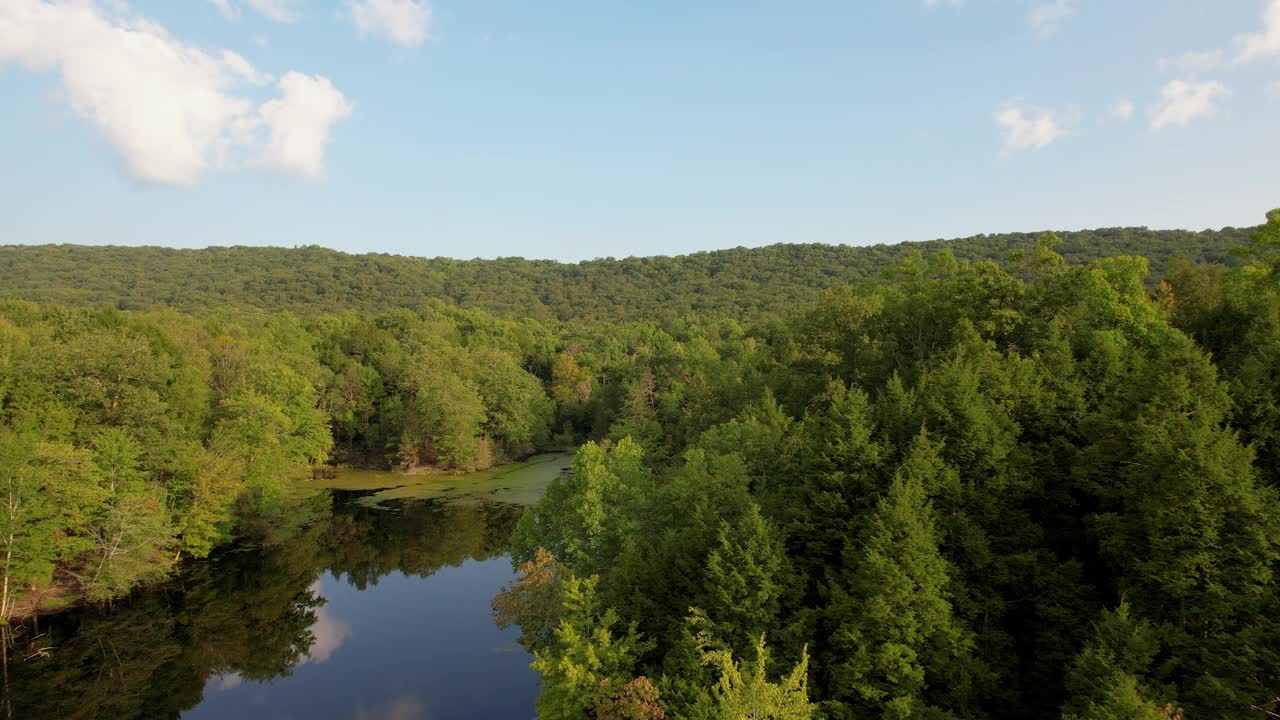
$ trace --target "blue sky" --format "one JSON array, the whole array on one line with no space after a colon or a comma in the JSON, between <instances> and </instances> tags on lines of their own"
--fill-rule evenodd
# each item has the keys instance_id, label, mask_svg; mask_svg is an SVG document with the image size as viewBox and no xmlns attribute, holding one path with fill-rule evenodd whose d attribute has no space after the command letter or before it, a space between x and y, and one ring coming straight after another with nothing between
<instances>
[{"instance_id":1,"label":"blue sky","mask_svg":"<svg viewBox=\"0 0 1280 720\"><path fill-rule=\"evenodd\" d=\"M1130 225L1199 228L1257 224L1280 197L1280 0L934 0L763 2L680 1L539 3L463 0L2 0L0 15L0 243L150 244L171 246L316 244L348 251L470 258L516 255L560 260L674 253L777 242L876 243L1009 231Z\"/></svg>"}]
</instances>

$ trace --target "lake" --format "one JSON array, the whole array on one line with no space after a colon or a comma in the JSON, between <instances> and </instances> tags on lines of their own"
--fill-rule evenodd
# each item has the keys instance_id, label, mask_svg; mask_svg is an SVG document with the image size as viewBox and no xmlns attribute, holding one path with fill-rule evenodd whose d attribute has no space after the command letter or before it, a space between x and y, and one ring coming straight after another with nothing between
<instances>
[{"instance_id":1,"label":"lake","mask_svg":"<svg viewBox=\"0 0 1280 720\"><path fill-rule=\"evenodd\" d=\"M540 455L522 464L469 475L399 475L356 470L309 485L300 504L263 545L226 550L205 561L187 564L172 582L142 591L109 608L85 608L42 620L38 629L26 625L18 644L27 658L11 659L8 670L10 717L26 720L112 718L417 720L455 718L532 718L539 685L528 654L517 643L518 629L499 630L492 621L489 599L514 576L505 546L522 511L570 463L568 454Z\"/></svg>"}]
</instances>

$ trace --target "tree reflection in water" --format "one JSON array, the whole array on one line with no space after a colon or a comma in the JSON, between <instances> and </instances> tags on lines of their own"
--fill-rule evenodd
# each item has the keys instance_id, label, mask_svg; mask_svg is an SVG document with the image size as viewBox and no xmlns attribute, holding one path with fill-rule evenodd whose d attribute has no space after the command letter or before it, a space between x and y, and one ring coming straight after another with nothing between
<instances>
[{"instance_id":1,"label":"tree reflection in water","mask_svg":"<svg viewBox=\"0 0 1280 720\"><path fill-rule=\"evenodd\" d=\"M205 561L187 564L172 582L136 594L112 607L92 607L41 620L38 635L30 625L20 629L9 663L5 716L24 719L171 718L201 702L205 689L229 688L245 680L264 681L289 676L302 662L323 662L343 643L351 629L326 612L317 581L325 573L364 591L392 571L422 578L469 559L482 560L502 555L522 508L498 504L452 504L426 499L373 508L357 503L353 494L337 492L314 498L295 510L289 522L266 523L257 544L243 544Z\"/></svg>"}]
</instances>

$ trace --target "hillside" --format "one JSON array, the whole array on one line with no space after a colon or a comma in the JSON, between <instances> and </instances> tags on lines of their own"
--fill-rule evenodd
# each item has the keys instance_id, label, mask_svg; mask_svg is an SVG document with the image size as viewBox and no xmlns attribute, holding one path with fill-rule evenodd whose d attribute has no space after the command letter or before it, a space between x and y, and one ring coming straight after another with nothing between
<instances>
[{"instance_id":1,"label":"hillside","mask_svg":"<svg viewBox=\"0 0 1280 720\"><path fill-rule=\"evenodd\" d=\"M873 272L882 258L911 249L784 246L690 256L586 263L436 261L352 256L323 250L10 248L8 278L33 292L64 293L83 281L81 299L171 294L193 310L203 298L223 308L191 313L0 301L0 624L30 618L12 638L19 682L60 699L47 718L98 717L106 692L123 698L110 717L146 717L172 676L154 669L180 655L219 661L193 669L192 689L230 672L266 682L288 677L315 646L313 578L341 566L368 593L385 573L431 575L421 558L456 554L470 537L510 556L516 576L479 610L482 624L515 629L537 675L537 716L604 720L831 719L1251 720L1280 689L1280 210L1241 245L1247 267L1168 262L1167 283L1152 293L1146 260L1123 256L1075 265L1041 245L1019 263L905 261L858 287L809 288ZM379 509L323 491L317 475L354 490L373 487L333 466L376 467L379 487L410 482L386 471L465 473L572 446L572 472L553 478L519 519L394 528L364 514L413 519L393 496ZM540 310L624 318L703 299L714 308L774 309L785 296L814 296L806 305L745 323L703 312L665 322L614 323L503 318L422 295L434 287L515 315L530 296L549 301ZM1158 266L1172 252L1215 259L1230 233L1142 235ZM370 304L423 301L416 308L295 315L252 311L259 306L313 310L347 298ZM102 649L76 653L76 639L122 638L121 672L97 681ZM507 469L484 477L449 474L435 479L478 500L482 483L520 487ZM952 243L966 257L997 256L1017 245L1005 237ZM1104 234L1093 234L1069 252L1124 252ZM613 687L635 695L645 713L613 712ZM423 589L412 604L415 625L439 610ZM210 586L234 589L233 605L207 605ZM728 696L744 676L755 678L747 701ZM49 610L81 604L63 628ZM218 649L183 644L181 637L217 639ZM584 684L563 669L581 667L598 673ZM848 261L821 275L815 257ZM235 555L251 565L217 565Z\"/></svg>"},{"instance_id":2,"label":"hillside","mask_svg":"<svg viewBox=\"0 0 1280 720\"><path fill-rule=\"evenodd\" d=\"M313 246L296 248L222 247L194 250L142 247L57 245L0 247L0 297L135 309L161 303L187 311L224 307L288 310L307 316L350 309L375 311L420 305L427 298L441 298L509 317L530 317L542 320L628 320L678 317L693 312L726 312L747 318L781 310L812 298L821 289L863 280L912 250L951 249L959 259L1004 261L1012 251L1031 246L1035 233L1012 233L891 245L851 246L780 244L759 248L738 248L680 256L593 260L574 264L512 258L489 260L430 259L379 254L353 255ZM1219 231L1153 231L1142 227L1059 233L1064 243L1057 249L1073 264L1114 255L1146 255L1156 278L1172 256L1231 263L1230 249L1244 242L1251 229L1226 228Z\"/></svg>"}]
</instances>

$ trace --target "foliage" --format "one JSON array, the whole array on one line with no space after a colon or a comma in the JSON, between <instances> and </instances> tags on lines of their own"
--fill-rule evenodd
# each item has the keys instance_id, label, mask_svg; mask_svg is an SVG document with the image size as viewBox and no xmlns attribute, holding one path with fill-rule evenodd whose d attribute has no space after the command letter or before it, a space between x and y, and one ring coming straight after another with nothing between
<instances>
[{"instance_id":1,"label":"foliage","mask_svg":"<svg viewBox=\"0 0 1280 720\"><path fill-rule=\"evenodd\" d=\"M1104 612L1094 631L1094 636L1086 645L1068 669L1067 684L1070 695L1064 719L1105 720L1127 718L1146 720L1169 717L1163 707L1146 699L1150 690L1140 687L1142 680L1151 670L1154 659L1159 649L1159 638L1150 624L1131 617L1129 604L1122 601L1117 610Z\"/></svg>"},{"instance_id":2,"label":"foliage","mask_svg":"<svg viewBox=\"0 0 1280 720\"><path fill-rule=\"evenodd\" d=\"M563 587L564 571L551 553L544 548L538 547L533 559L517 567L518 576L493 598L492 607L496 624L502 628L517 626L522 630L521 643L531 651L551 646L560 623L563 603Z\"/></svg>"},{"instance_id":3,"label":"foliage","mask_svg":"<svg viewBox=\"0 0 1280 720\"><path fill-rule=\"evenodd\" d=\"M786 246L564 265L513 259L465 262L273 249L0 248L0 286L6 296L117 308L0 302L0 465L6 612L58 582L98 600L118 596L238 537L272 538L295 486L326 462L442 472L493 465L548 446L581 445L572 466L516 524L509 547L521 577L494 600L499 623L520 625L547 687L540 708L546 717L713 717L988 718L1252 717L1250 707L1280 694L1280 288L1276 211L1260 229L1196 233L1119 229L1045 236L1007 235L889 247ZM359 583L393 562L352 548L348 570Z\"/></svg>"},{"instance_id":4,"label":"foliage","mask_svg":"<svg viewBox=\"0 0 1280 720\"><path fill-rule=\"evenodd\" d=\"M614 628L619 621L615 610L602 608L596 593L597 578L577 578L570 576L564 579L561 620L548 647L534 651L533 668L542 674L543 688L537 702L538 716L550 720L566 720L588 716L601 717L631 708L638 709L655 704L657 699L650 687L636 686L632 672L638 655L646 650L646 645L632 626L617 633Z\"/></svg>"},{"instance_id":5,"label":"foliage","mask_svg":"<svg viewBox=\"0 0 1280 720\"><path fill-rule=\"evenodd\" d=\"M759 248L736 248L677 257L607 258L572 264L514 258L487 260L427 259L380 254L350 255L314 246L295 248L222 247L193 250L96 246L0 246L0 286L10 298L142 309L161 304L199 313L211 307L319 314L356 310L378 312L421 305L427 298L446 298L459 306L479 308L507 317L549 320L621 321L680 318L692 313L732 313L743 317L782 312L814 299L816 290L869 280L913 251L932 252L950 248L960 261L1005 260L1010 253L1034 243L1034 233L1008 233L895 245L855 245L782 244ZM1108 256L1145 254L1153 258L1157 273L1172 255L1217 262L1232 261L1231 248L1244 242L1249 230L1229 228L1214 232L1160 231L1137 227L1062 233L1061 253L1071 262L1084 262Z\"/></svg>"},{"instance_id":6,"label":"foliage","mask_svg":"<svg viewBox=\"0 0 1280 720\"><path fill-rule=\"evenodd\" d=\"M51 588L101 602L126 594L136 586L163 579L183 557L201 557L284 510L297 486L334 455L384 466L389 455L413 456L406 464L450 468L478 466L532 453L546 440L553 410L539 378L525 369L552 355L541 330L473 314L437 309L379 317L338 316L305 323L289 314L188 317L168 311L133 313L10 302L0 304L0 441L5 563L0 570L5 618L21 597L39 599Z\"/></svg>"},{"instance_id":7,"label":"foliage","mask_svg":"<svg viewBox=\"0 0 1280 720\"><path fill-rule=\"evenodd\" d=\"M731 652L725 649L717 649L707 630L701 628L696 639L702 662L718 673L718 680L710 691L715 708L714 717L720 720L741 720L747 718L758 718L772 720L807 720L814 717L815 707L809 702L807 685L808 653L802 650L799 662L779 683L770 682L767 678L768 655L763 634L754 644L755 660L736 662Z\"/></svg>"},{"instance_id":8,"label":"foliage","mask_svg":"<svg viewBox=\"0 0 1280 720\"><path fill-rule=\"evenodd\" d=\"M756 639L768 633L784 667L805 660L805 701L832 718L1182 717L1250 718L1250 707L1280 687L1277 493L1280 444L1280 289L1273 284L1273 214L1247 249L1255 263L1233 268L1155 257L1168 276L1153 284L1146 257L1110 257L1075 265L1058 238L1048 235L1004 267L961 253L906 253L876 280L830 290L792 316L737 329L712 319L614 326L607 332L567 325L566 353L553 360L552 389L575 432L630 441L644 456L633 481L620 483L604 449L586 445L578 476L554 487L525 515L514 547L522 560L540 545L565 553L575 570L599 576L598 594L623 624L633 624L657 644L635 661L634 674L654 677L669 715L712 718L724 704L704 690L721 680L740 689L765 666L729 673L724 657L751 657ZM719 633L717 671L709 674L697 636L677 620L691 607Z\"/></svg>"},{"instance_id":9,"label":"foliage","mask_svg":"<svg viewBox=\"0 0 1280 720\"><path fill-rule=\"evenodd\" d=\"M972 637L955 618L948 598L949 568L939 552L933 515L924 488L937 482L926 439L914 447L866 525L865 540L847 551L856 557L845 559L846 576L835 583L826 621L833 630L830 695L851 706L843 714L860 717L911 718L937 716L941 713L930 707L931 694L946 698L953 708L964 709L966 692L972 681Z\"/></svg>"}]
</instances>

